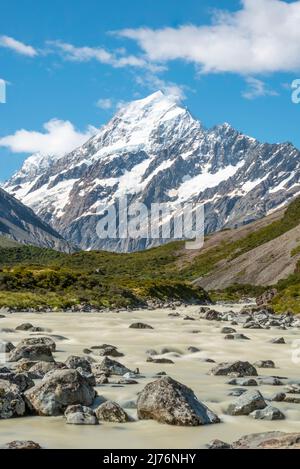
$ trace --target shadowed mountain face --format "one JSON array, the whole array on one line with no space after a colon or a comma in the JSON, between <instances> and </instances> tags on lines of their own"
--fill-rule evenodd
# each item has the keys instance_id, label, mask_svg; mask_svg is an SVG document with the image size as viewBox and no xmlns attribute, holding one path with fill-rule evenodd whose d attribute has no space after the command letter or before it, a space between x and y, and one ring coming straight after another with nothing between
<instances>
[{"instance_id":1,"label":"shadowed mountain face","mask_svg":"<svg viewBox=\"0 0 300 469\"><path fill-rule=\"evenodd\" d=\"M154 202L165 203L170 210L180 213L183 203L190 202L205 203L205 229L207 233L242 225L261 218L290 201L300 192L300 152L290 144L266 144L239 133L227 123L207 130L183 107L162 93L157 92L142 100L132 102L123 107L108 124L102 127L99 132L81 147L59 159L37 155L30 157L19 171L5 184L5 189L31 208L66 239L84 249L103 249L119 251L132 251L157 245L168 240L142 239L99 239L96 230L97 224L103 214L103 209L115 205L118 200L126 195L129 202L143 202L149 207Z\"/></svg>"},{"instance_id":2,"label":"shadowed mountain face","mask_svg":"<svg viewBox=\"0 0 300 469\"><path fill-rule=\"evenodd\" d=\"M71 250L70 246L57 232L38 217L34 213L31 209L25 206L5 191L0 188L0 233L2 241L7 238L18 242L22 244L28 244L55 249L67 252Z\"/></svg>"}]
</instances>

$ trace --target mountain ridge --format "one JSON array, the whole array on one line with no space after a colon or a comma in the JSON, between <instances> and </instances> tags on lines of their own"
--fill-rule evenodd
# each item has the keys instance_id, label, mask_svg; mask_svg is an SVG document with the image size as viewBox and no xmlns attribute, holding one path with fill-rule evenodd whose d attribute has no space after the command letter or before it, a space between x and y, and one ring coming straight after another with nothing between
<instances>
[{"instance_id":1,"label":"mountain ridge","mask_svg":"<svg viewBox=\"0 0 300 469\"><path fill-rule=\"evenodd\" d=\"M141 202L149 206L155 202L166 203L171 211L181 209L181 204L189 202L205 204L205 228L208 233L245 224L262 217L288 203L300 192L300 153L291 143L273 144L262 143L237 131L227 123L206 130L198 120L193 118L187 109L161 92L156 92L146 98L129 103L119 110L116 115L82 146L56 160L44 157L45 166L41 174L32 174L28 160L20 171L5 184L6 189L30 207L66 239L84 249L102 249L122 252L140 250L158 245L169 240L141 239L124 240L120 239L100 239L96 232L97 223L103 215L99 208L114 206L117 198L127 195L130 203Z\"/></svg>"}]
</instances>

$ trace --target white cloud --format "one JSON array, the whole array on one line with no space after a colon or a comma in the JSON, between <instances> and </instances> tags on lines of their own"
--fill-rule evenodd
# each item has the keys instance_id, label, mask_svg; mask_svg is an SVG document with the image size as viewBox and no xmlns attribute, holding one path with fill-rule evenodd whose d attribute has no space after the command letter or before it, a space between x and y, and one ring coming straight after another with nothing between
<instances>
[{"instance_id":1,"label":"white cloud","mask_svg":"<svg viewBox=\"0 0 300 469\"><path fill-rule=\"evenodd\" d=\"M176 83L164 80L153 74L149 73L144 76L137 76L136 81L139 85L143 86L153 91L162 90L166 94L175 98L176 101L182 101L186 99L185 92L186 86L176 84Z\"/></svg>"},{"instance_id":2,"label":"white cloud","mask_svg":"<svg viewBox=\"0 0 300 469\"><path fill-rule=\"evenodd\" d=\"M164 69L164 67L150 63L142 57L131 55L123 55L127 52L122 49L118 49L113 53L101 47L91 47L85 46L81 47L77 47L71 44L58 41L48 41L48 44L54 52L59 52L63 57L66 60L77 62L87 62L92 60L96 60L101 63L110 65L115 68L133 67L140 68L146 68L155 71L160 71Z\"/></svg>"},{"instance_id":3,"label":"white cloud","mask_svg":"<svg viewBox=\"0 0 300 469\"><path fill-rule=\"evenodd\" d=\"M116 32L120 36L136 40L150 61L164 63L173 60L180 59L196 64L202 73L215 72L232 72L247 75L272 72L294 72L300 70L300 0L290 3L280 0L242 0L240 10L233 12L215 11L210 25L197 26L193 25L186 25L176 28L167 27L155 30L147 28L127 29Z\"/></svg>"},{"instance_id":4,"label":"white cloud","mask_svg":"<svg viewBox=\"0 0 300 469\"><path fill-rule=\"evenodd\" d=\"M74 126L70 121L64 121L56 119L53 119L43 125L45 132L30 131L23 129L17 131L12 135L0 138L0 146L9 148L14 153L40 153L44 155L51 155L62 156L67 153L86 142L88 139L96 133L97 129L91 126L84 132L77 131Z\"/></svg>"},{"instance_id":5,"label":"white cloud","mask_svg":"<svg viewBox=\"0 0 300 469\"><path fill-rule=\"evenodd\" d=\"M102 98L97 101L96 106L101 109L107 110L112 108L113 107L113 103L111 99L107 98Z\"/></svg>"},{"instance_id":6,"label":"white cloud","mask_svg":"<svg viewBox=\"0 0 300 469\"><path fill-rule=\"evenodd\" d=\"M19 54L31 57L38 55L38 53L36 49L29 45L27 45L11 37L7 36L3 35L5 36L0 36L0 47L4 47L12 50Z\"/></svg>"},{"instance_id":7,"label":"white cloud","mask_svg":"<svg viewBox=\"0 0 300 469\"><path fill-rule=\"evenodd\" d=\"M277 92L273 90L268 88L266 84L263 81L253 77L248 77L247 79L246 77L247 88L242 94L243 97L250 100L265 96L278 96Z\"/></svg>"}]
</instances>

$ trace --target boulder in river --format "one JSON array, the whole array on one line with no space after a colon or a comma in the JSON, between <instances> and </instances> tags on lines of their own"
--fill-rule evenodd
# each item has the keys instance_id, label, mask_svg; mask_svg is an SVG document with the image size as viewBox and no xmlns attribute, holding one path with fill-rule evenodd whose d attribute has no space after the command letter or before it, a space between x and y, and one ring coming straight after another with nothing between
<instances>
[{"instance_id":1,"label":"boulder in river","mask_svg":"<svg viewBox=\"0 0 300 469\"><path fill-rule=\"evenodd\" d=\"M79 405L70 405L72 406L68 406L65 412L66 423L68 424L79 425L95 425L98 423L94 412L90 407Z\"/></svg>"},{"instance_id":2,"label":"boulder in river","mask_svg":"<svg viewBox=\"0 0 300 469\"><path fill-rule=\"evenodd\" d=\"M42 449L42 447L37 443L30 440L23 440L25 441L19 440L15 440L4 445L1 449L16 450L31 450Z\"/></svg>"},{"instance_id":3,"label":"boulder in river","mask_svg":"<svg viewBox=\"0 0 300 469\"><path fill-rule=\"evenodd\" d=\"M48 347L49 347L52 352L55 352L56 348L56 344L54 340L52 338L48 337L40 336L42 337L31 337L23 339L18 345L18 346L37 345L44 345Z\"/></svg>"},{"instance_id":4,"label":"boulder in river","mask_svg":"<svg viewBox=\"0 0 300 469\"><path fill-rule=\"evenodd\" d=\"M216 423L220 422L219 417L201 402L197 398L191 389L169 377L164 377L148 384L139 395L137 402L138 419L152 419L162 423L181 426L195 426Z\"/></svg>"},{"instance_id":5,"label":"boulder in river","mask_svg":"<svg viewBox=\"0 0 300 469\"><path fill-rule=\"evenodd\" d=\"M98 372L103 372L109 375L118 375L122 376L126 373L130 372L132 371L125 366L118 362L107 357L105 357L101 363L94 366L97 368Z\"/></svg>"},{"instance_id":6,"label":"boulder in river","mask_svg":"<svg viewBox=\"0 0 300 469\"><path fill-rule=\"evenodd\" d=\"M100 405L95 411L97 419L100 421L114 422L119 423L125 423L129 421L130 420L128 414L124 411L120 405L115 402L111 401L106 401Z\"/></svg>"},{"instance_id":7,"label":"boulder in river","mask_svg":"<svg viewBox=\"0 0 300 469\"><path fill-rule=\"evenodd\" d=\"M254 411L250 414L254 419L267 420L281 420L285 419L285 415L277 408L270 405L269 405L263 409L259 409Z\"/></svg>"},{"instance_id":8,"label":"boulder in river","mask_svg":"<svg viewBox=\"0 0 300 469\"><path fill-rule=\"evenodd\" d=\"M88 359L84 358L85 357L73 356L69 356L65 363L68 368L73 369L81 368L86 371L86 372L91 373L91 365Z\"/></svg>"},{"instance_id":9,"label":"boulder in river","mask_svg":"<svg viewBox=\"0 0 300 469\"><path fill-rule=\"evenodd\" d=\"M8 419L14 417L23 416L25 413L25 403L18 388L7 381L0 379L0 419Z\"/></svg>"},{"instance_id":10,"label":"boulder in river","mask_svg":"<svg viewBox=\"0 0 300 469\"><path fill-rule=\"evenodd\" d=\"M248 362L240 361L233 362L224 362L219 364L213 368L210 372L210 374L215 375L222 375L224 376L229 375L233 375L237 377L252 376L257 376L257 371L255 367Z\"/></svg>"},{"instance_id":11,"label":"boulder in river","mask_svg":"<svg viewBox=\"0 0 300 469\"><path fill-rule=\"evenodd\" d=\"M32 388L25 392L25 398L30 408L39 415L50 416L55 416L63 414L66 409L69 405L82 404L80 405L88 406L92 404L95 397L95 392L93 388L76 370L68 369L61 370L55 370L46 375L41 382L37 384Z\"/></svg>"},{"instance_id":12,"label":"boulder in river","mask_svg":"<svg viewBox=\"0 0 300 469\"><path fill-rule=\"evenodd\" d=\"M237 398L235 402L230 404L227 410L227 414L232 415L248 415L255 410L264 409L267 405L261 393L257 390L249 390L241 395L241 396Z\"/></svg>"},{"instance_id":13,"label":"boulder in river","mask_svg":"<svg viewBox=\"0 0 300 469\"><path fill-rule=\"evenodd\" d=\"M128 327L130 328L139 329L153 329L153 327L152 326L145 323L139 322L137 322L132 324Z\"/></svg>"},{"instance_id":14,"label":"boulder in river","mask_svg":"<svg viewBox=\"0 0 300 469\"><path fill-rule=\"evenodd\" d=\"M51 349L46 345L25 345L19 344L16 348L9 353L8 360L10 362L16 362L22 359L27 359L31 361L42 361L53 362L54 360Z\"/></svg>"},{"instance_id":15,"label":"boulder in river","mask_svg":"<svg viewBox=\"0 0 300 469\"><path fill-rule=\"evenodd\" d=\"M259 360L254 363L254 367L255 366L258 368L275 368L275 364L274 361L270 360Z\"/></svg>"},{"instance_id":16,"label":"boulder in river","mask_svg":"<svg viewBox=\"0 0 300 469\"><path fill-rule=\"evenodd\" d=\"M284 338L282 337L278 337L280 338L273 338L270 342L274 344L284 344L286 343Z\"/></svg>"}]
</instances>

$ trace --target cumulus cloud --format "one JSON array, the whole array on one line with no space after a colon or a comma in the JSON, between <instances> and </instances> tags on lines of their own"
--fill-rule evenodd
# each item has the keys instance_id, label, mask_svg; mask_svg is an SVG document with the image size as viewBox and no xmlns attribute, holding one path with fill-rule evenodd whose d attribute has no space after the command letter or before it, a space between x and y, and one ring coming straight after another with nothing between
<instances>
[{"instance_id":1,"label":"cumulus cloud","mask_svg":"<svg viewBox=\"0 0 300 469\"><path fill-rule=\"evenodd\" d=\"M88 47L90 46L77 47L71 44L59 41L48 41L48 46L55 52L59 52L65 60L77 62L88 62L92 60L96 60L101 63L110 65L115 68L133 67L140 68L147 68L154 71L160 71L164 69L164 67L151 63L145 59L145 58L133 55L125 55L126 51L123 49L118 49L113 52L111 52L101 47Z\"/></svg>"},{"instance_id":2,"label":"cumulus cloud","mask_svg":"<svg viewBox=\"0 0 300 469\"><path fill-rule=\"evenodd\" d=\"M38 53L36 49L29 45L27 45L11 37L3 35L4 36L0 36L0 47L2 47L10 49L19 54L31 57L38 55Z\"/></svg>"},{"instance_id":3,"label":"cumulus cloud","mask_svg":"<svg viewBox=\"0 0 300 469\"><path fill-rule=\"evenodd\" d=\"M247 88L242 94L243 97L250 100L255 99L259 97L266 96L278 96L277 92L273 90L268 88L268 87L263 81L253 77L246 77L246 82L248 86Z\"/></svg>"},{"instance_id":4,"label":"cumulus cloud","mask_svg":"<svg viewBox=\"0 0 300 469\"><path fill-rule=\"evenodd\" d=\"M163 91L166 95L171 96L177 101L183 101L186 97L185 92L186 86L177 84L163 79L154 74L149 73L144 76L137 76L136 79L137 84L145 87L152 91L155 91L159 89Z\"/></svg>"},{"instance_id":5,"label":"cumulus cloud","mask_svg":"<svg viewBox=\"0 0 300 469\"><path fill-rule=\"evenodd\" d=\"M2 138L0 138L0 146L9 148L14 153L40 153L44 155L51 155L62 156L67 153L86 142L86 141L98 131L95 127L89 126L86 131L82 132L78 131L70 121L64 121L56 119L52 119L43 125L44 132L30 131L23 129L17 131L13 134Z\"/></svg>"},{"instance_id":6,"label":"cumulus cloud","mask_svg":"<svg viewBox=\"0 0 300 469\"><path fill-rule=\"evenodd\" d=\"M109 98L102 98L97 101L96 106L101 109L106 110L111 109L113 107L113 103L111 99Z\"/></svg>"},{"instance_id":7,"label":"cumulus cloud","mask_svg":"<svg viewBox=\"0 0 300 469\"><path fill-rule=\"evenodd\" d=\"M135 40L139 45L150 61L161 63L179 59L196 64L202 73L211 73L230 72L248 75L273 72L294 72L300 70L300 1L295 1L291 3L281 0L242 0L241 8L236 12L214 11L211 25L186 25L176 28L168 27L154 30L149 28L127 29L116 32L119 36Z\"/></svg>"}]
</instances>

